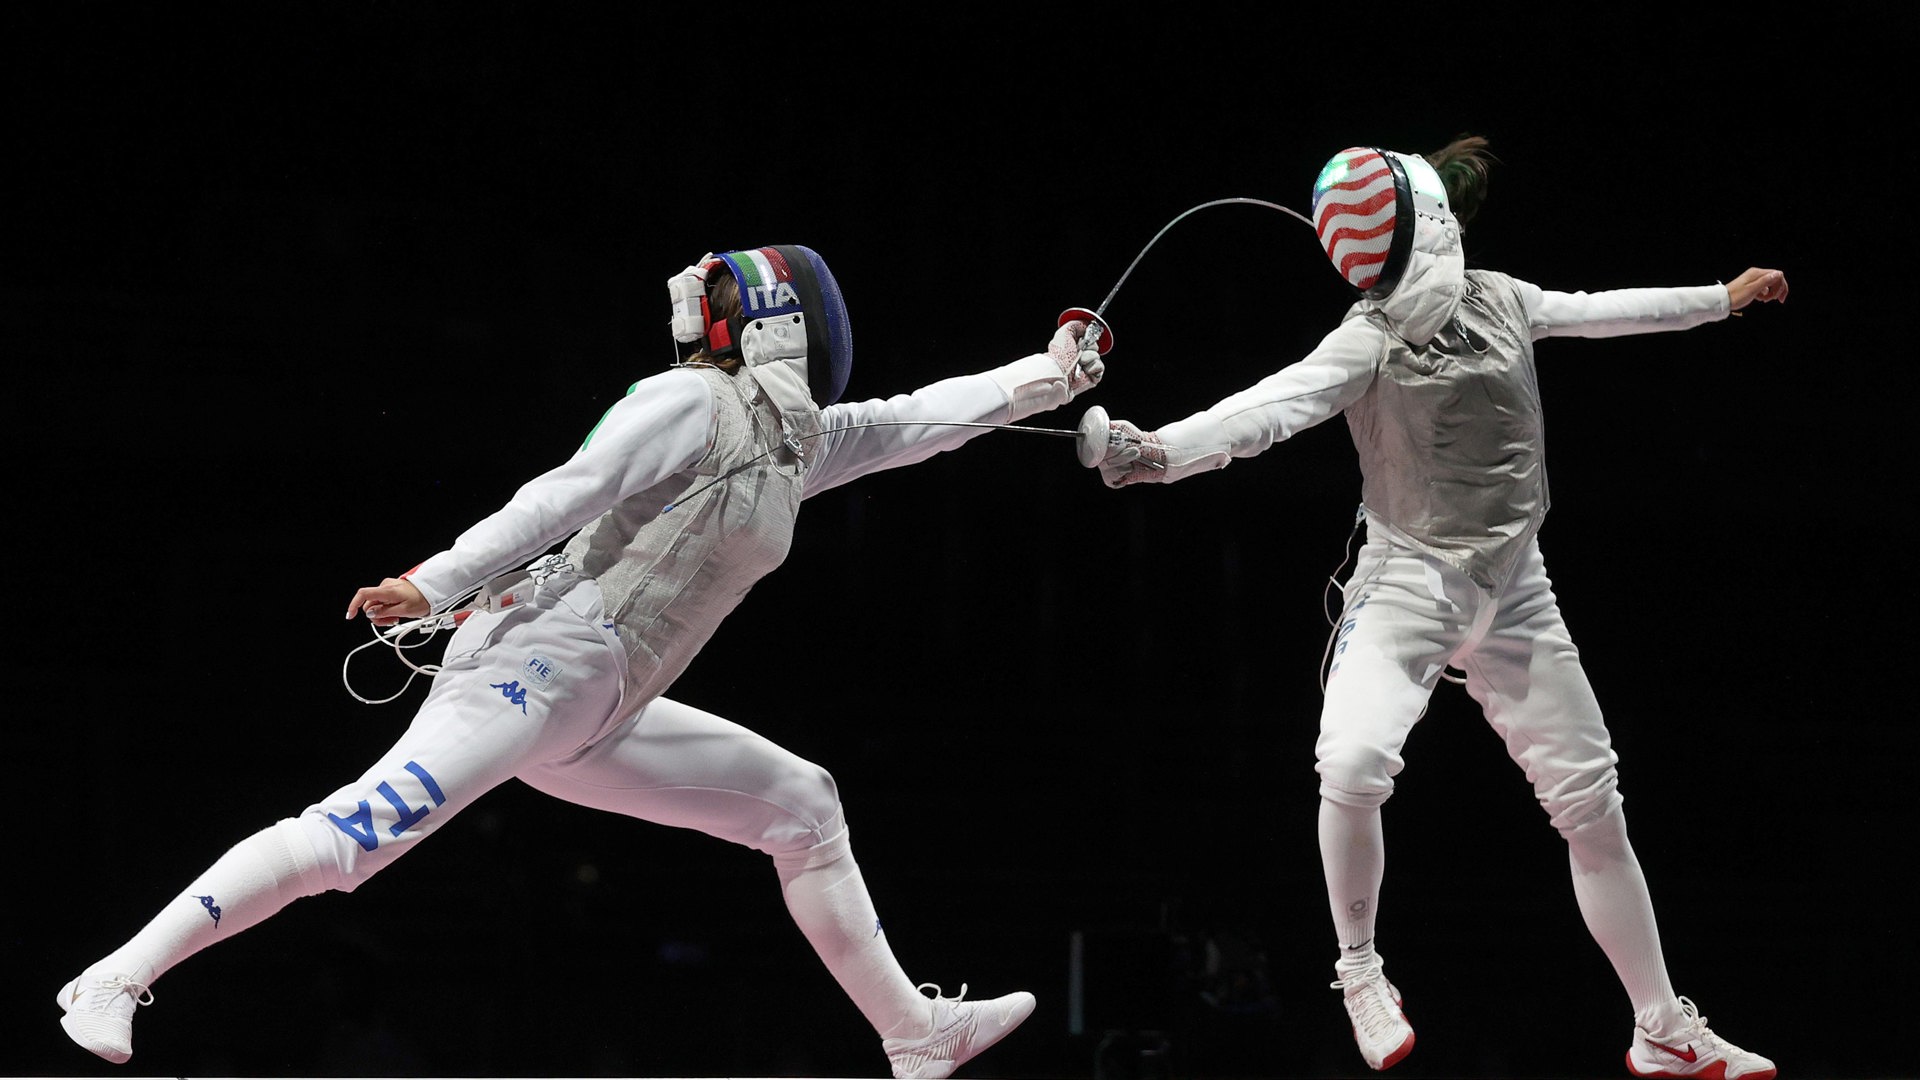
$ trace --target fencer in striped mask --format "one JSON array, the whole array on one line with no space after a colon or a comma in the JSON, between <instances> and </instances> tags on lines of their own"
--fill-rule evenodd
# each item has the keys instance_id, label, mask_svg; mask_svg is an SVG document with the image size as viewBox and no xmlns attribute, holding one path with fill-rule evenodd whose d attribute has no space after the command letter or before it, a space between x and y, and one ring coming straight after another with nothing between
<instances>
[{"instance_id":1,"label":"fencer in striped mask","mask_svg":"<svg viewBox=\"0 0 1920 1080\"><path fill-rule=\"evenodd\" d=\"M1452 316L1465 286L1460 222L1456 218L1438 171L1423 157L1370 147L1351 147L1333 156L1320 171L1313 189L1312 219L1319 239L1336 270L1362 297L1364 302L1380 311L1410 345L1425 345Z\"/></svg>"}]
</instances>

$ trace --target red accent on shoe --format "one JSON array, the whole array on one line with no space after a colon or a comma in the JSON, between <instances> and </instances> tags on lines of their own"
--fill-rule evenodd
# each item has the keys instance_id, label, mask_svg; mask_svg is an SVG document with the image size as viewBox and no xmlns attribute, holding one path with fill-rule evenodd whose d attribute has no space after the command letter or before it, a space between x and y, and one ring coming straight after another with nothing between
<instances>
[{"instance_id":1,"label":"red accent on shoe","mask_svg":"<svg viewBox=\"0 0 1920 1080\"><path fill-rule=\"evenodd\" d=\"M1697 1054L1690 1046L1683 1050L1659 1043L1649 1038L1647 1042L1649 1046L1667 1053L1689 1063L1697 1061Z\"/></svg>"},{"instance_id":2,"label":"red accent on shoe","mask_svg":"<svg viewBox=\"0 0 1920 1080\"><path fill-rule=\"evenodd\" d=\"M1708 1068L1698 1072L1688 1073L1676 1073L1663 1070L1651 1072L1640 1072L1634 1068L1631 1052L1626 1055L1627 1070L1630 1074L1643 1080L1726 1080L1726 1072L1727 1064L1724 1060L1715 1062ZM1778 1069L1748 1075L1740 1080L1774 1080Z\"/></svg>"},{"instance_id":3,"label":"red accent on shoe","mask_svg":"<svg viewBox=\"0 0 1920 1080\"><path fill-rule=\"evenodd\" d=\"M1384 1070L1393 1066L1398 1063L1409 1055L1414 1046L1416 1035L1410 1032L1403 1044L1384 1059L1379 1069Z\"/></svg>"}]
</instances>

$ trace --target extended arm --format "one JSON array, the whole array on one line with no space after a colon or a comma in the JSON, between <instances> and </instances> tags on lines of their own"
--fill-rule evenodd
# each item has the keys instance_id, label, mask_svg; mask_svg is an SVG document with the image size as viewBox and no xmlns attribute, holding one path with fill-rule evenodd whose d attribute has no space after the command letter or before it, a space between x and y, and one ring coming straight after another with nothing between
<instances>
[{"instance_id":1,"label":"extended arm","mask_svg":"<svg viewBox=\"0 0 1920 1080\"><path fill-rule=\"evenodd\" d=\"M1752 267L1727 284L1689 287L1616 289L1594 293L1546 291L1526 282L1515 281L1529 316L1533 339L1551 336L1604 337L1685 329L1724 318L1754 302L1784 302L1789 288L1782 271Z\"/></svg>"},{"instance_id":2,"label":"extended arm","mask_svg":"<svg viewBox=\"0 0 1920 1080\"><path fill-rule=\"evenodd\" d=\"M648 488L699 460L707 452L714 423L712 394L706 382L692 371L676 370L641 380L610 410L568 462L524 484L506 505L462 533L450 548L431 557L405 576L357 591L347 609L347 619L363 609L378 625L427 614L492 575L524 561L587 523L623 499Z\"/></svg>"},{"instance_id":3,"label":"extended arm","mask_svg":"<svg viewBox=\"0 0 1920 1080\"><path fill-rule=\"evenodd\" d=\"M1113 430L1106 459L1095 462L1106 485L1116 488L1144 482L1169 483L1199 472L1221 469L1234 458L1251 457L1345 409L1366 392L1383 352L1383 332L1364 319L1351 318L1328 335L1306 357L1202 411L1148 433L1124 420L1110 422Z\"/></svg>"},{"instance_id":4,"label":"extended arm","mask_svg":"<svg viewBox=\"0 0 1920 1080\"><path fill-rule=\"evenodd\" d=\"M941 380L908 394L830 406L822 411L824 434L812 441L814 461L807 475L805 494L809 497L870 473L920 461L986 433L988 429L950 426L954 423L1008 424L1066 403L1099 382L1105 369L1097 352L1080 344L1086 324L1075 320L1057 330L1046 351L982 373Z\"/></svg>"}]
</instances>

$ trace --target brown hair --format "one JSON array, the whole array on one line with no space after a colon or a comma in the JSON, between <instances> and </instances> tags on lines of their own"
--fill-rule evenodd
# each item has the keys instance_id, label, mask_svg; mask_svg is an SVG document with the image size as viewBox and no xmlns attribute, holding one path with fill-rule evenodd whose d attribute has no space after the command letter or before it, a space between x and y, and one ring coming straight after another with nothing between
<instances>
[{"instance_id":1,"label":"brown hair","mask_svg":"<svg viewBox=\"0 0 1920 1080\"><path fill-rule=\"evenodd\" d=\"M1488 142L1484 137L1462 134L1440 150L1423 155L1439 175L1445 188L1449 204L1456 219L1463 227L1477 212L1487 194L1489 167L1498 160L1487 150Z\"/></svg>"},{"instance_id":2,"label":"brown hair","mask_svg":"<svg viewBox=\"0 0 1920 1080\"><path fill-rule=\"evenodd\" d=\"M722 267L716 267L710 274L717 275L707 289L710 322L715 324L725 322L739 315L743 310L738 283L733 274ZM724 359L716 359L709 355L707 346L703 345L683 362L704 364L726 371L732 371L740 365L741 359L737 353Z\"/></svg>"}]
</instances>

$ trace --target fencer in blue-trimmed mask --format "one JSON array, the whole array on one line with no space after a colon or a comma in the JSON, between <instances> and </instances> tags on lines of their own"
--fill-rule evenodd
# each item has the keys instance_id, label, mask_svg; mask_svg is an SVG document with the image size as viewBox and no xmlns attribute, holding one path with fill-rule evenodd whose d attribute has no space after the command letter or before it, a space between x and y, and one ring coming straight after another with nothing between
<instances>
[{"instance_id":1,"label":"fencer in blue-trimmed mask","mask_svg":"<svg viewBox=\"0 0 1920 1080\"><path fill-rule=\"evenodd\" d=\"M781 416L789 440L817 431L816 410L840 400L853 363L850 326L842 293L826 262L812 249L797 245L776 245L706 256L670 279L673 337L683 346L695 346L695 355L711 361L737 359L748 369Z\"/></svg>"}]
</instances>

